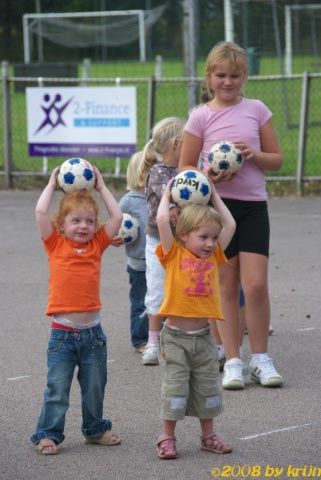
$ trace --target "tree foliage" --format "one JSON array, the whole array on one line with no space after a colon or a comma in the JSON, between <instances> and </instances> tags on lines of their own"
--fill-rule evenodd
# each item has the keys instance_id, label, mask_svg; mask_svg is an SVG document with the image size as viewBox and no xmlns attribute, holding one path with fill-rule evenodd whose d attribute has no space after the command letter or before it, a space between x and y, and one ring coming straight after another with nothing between
<instances>
[{"instance_id":1,"label":"tree foliage","mask_svg":"<svg viewBox=\"0 0 321 480\"><path fill-rule=\"evenodd\" d=\"M105 0L2 0L1 4L2 8L0 19L0 51L1 59L13 62L23 62L23 39L22 22L23 14L36 12L37 4L41 9L41 13L60 13L85 11L150 9L165 3L167 6L162 16L153 27L146 40L148 58L153 58L160 53L165 58L181 58L183 54L182 36L183 18L182 0L118 0L117 3ZM271 0L233 0L235 41L244 47L253 46L272 55L276 54L275 47L276 39L272 16L272 4L276 4L281 44L284 44L284 7L288 4L303 4L314 3L309 0L279 0L275 2ZM197 34L195 39L190 39L197 44L197 52L200 57L205 57L210 49L216 42L224 39L224 0L196 0L199 13ZM45 41L45 61L59 61L65 59L78 61L87 56L94 61L102 60L102 49L62 49L58 51L57 46ZM124 60L137 59L138 45L138 40L136 44L129 44L123 47L108 48L108 59L115 60ZM303 45L306 41L298 30L296 37Z\"/></svg>"}]
</instances>

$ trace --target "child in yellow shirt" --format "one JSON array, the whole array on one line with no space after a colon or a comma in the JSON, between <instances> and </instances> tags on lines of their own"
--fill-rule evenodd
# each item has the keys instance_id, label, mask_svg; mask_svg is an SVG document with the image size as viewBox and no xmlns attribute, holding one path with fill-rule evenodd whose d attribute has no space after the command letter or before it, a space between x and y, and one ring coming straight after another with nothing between
<instances>
[{"instance_id":1,"label":"child in yellow shirt","mask_svg":"<svg viewBox=\"0 0 321 480\"><path fill-rule=\"evenodd\" d=\"M159 206L157 220L161 243L157 248L156 252L165 270L165 285L164 298L159 313L167 317L160 335L160 363L162 379L161 398L161 416L163 420L163 428L157 444L159 459L176 459L176 439L174 435L176 423L187 415L199 418L202 433L200 449L221 454L232 452L231 447L213 431L213 417L218 415L222 409L222 400L218 382L219 368L217 349L210 331L210 322L223 319L221 308L218 275L218 266L227 261L224 252L235 230L235 223L230 213L221 200L212 184L212 194L211 199L213 206L187 204L180 212L174 238L169 220L170 184L168 184Z\"/></svg>"}]
</instances>

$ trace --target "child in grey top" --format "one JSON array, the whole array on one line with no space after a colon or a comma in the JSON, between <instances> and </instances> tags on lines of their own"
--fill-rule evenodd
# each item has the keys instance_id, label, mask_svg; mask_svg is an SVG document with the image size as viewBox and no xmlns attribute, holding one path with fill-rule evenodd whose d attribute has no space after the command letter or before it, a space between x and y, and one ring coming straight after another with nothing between
<instances>
[{"instance_id":1,"label":"child in grey top","mask_svg":"<svg viewBox=\"0 0 321 480\"><path fill-rule=\"evenodd\" d=\"M131 190L122 197L119 203L120 210L124 213L128 213L138 220L139 226L139 233L137 239L130 243L125 243L125 246L127 258L127 263L132 269L140 271L146 271L145 249L146 243L146 235L145 235L147 215L147 204L146 195L141 191Z\"/></svg>"},{"instance_id":2,"label":"child in grey top","mask_svg":"<svg viewBox=\"0 0 321 480\"><path fill-rule=\"evenodd\" d=\"M129 191L120 199L119 206L123 213L127 213L136 218L139 224L139 233L137 239L131 243L125 244L127 259L127 270L129 277L130 291L129 289L130 307L130 330L131 342L136 351L141 353L148 340L148 319L145 306L146 282L146 266L145 253L146 239L147 203L144 191L145 180L140 173L140 164L142 160L142 152L137 152L130 159L127 170L127 188ZM113 238L113 245L117 247L124 244L123 240L119 235Z\"/></svg>"}]
</instances>

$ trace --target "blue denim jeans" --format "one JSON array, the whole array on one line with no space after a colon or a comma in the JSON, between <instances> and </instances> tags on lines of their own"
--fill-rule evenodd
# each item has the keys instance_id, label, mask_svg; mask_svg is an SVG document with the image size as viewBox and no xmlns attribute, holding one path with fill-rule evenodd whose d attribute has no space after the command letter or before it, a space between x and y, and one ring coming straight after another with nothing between
<instances>
[{"instance_id":1,"label":"blue denim jeans","mask_svg":"<svg viewBox=\"0 0 321 480\"><path fill-rule=\"evenodd\" d=\"M145 271L138 271L133 269L127 265L127 271L129 275L129 279L130 289L129 293L130 303L130 324L131 342L134 347L148 342L148 318L146 313L144 313L146 309L145 306L146 280Z\"/></svg>"},{"instance_id":2,"label":"blue denim jeans","mask_svg":"<svg viewBox=\"0 0 321 480\"><path fill-rule=\"evenodd\" d=\"M44 401L36 429L36 433L31 437L31 441L37 445L42 438L51 438L58 444L64 440L65 416L69 406L69 396L75 367L78 366L77 378L81 389L82 423L82 434L87 437L97 437L113 427L110 420L103 419L103 407L104 393L107 380L107 352L106 337L100 324L93 327L75 332L56 329L52 329L47 350L47 364L48 368L47 379L47 387L44 394Z\"/></svg>"}]
</instances>

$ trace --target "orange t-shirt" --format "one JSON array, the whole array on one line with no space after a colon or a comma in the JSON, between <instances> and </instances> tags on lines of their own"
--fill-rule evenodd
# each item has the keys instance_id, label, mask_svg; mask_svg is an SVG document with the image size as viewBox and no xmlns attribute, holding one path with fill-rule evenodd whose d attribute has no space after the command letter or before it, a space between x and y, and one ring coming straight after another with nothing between
<instances>
[{"instance_id":1,"label":"orange t-shirt","mask_svg":"<svg viewBox=\"0 0 321 480\"><path fill-rule=\"evenodd\" d=\"M101 257L105 249L110 245L111 241L104 227L102 227L96 232L91 241L85 244L80 244L72 241L60 235L54 230L50 237L43 243L48 256L49 264L49 298L46 313L49 315L65 312L93 311L101 309L100 294L100 283Z\"/></svg>"},{"instance_id":2,"label":"orange t-shirt","mask_svg":"<svg viewBox=\"0 0 321 480\"><path fill-rule=\"evenodd\" d=\"M197 257L180 245L174 240L168 252L164 254L161 244L157 246L156 253L161 263L165 269L165 275L164 296L162 304L158 313L164 316L169 315L193 318L208 318L223 319L220 296L218 265L227 262L225 255L219 244L214 252L210 257L203 259Z\"/></svg>"}]
</instances>

